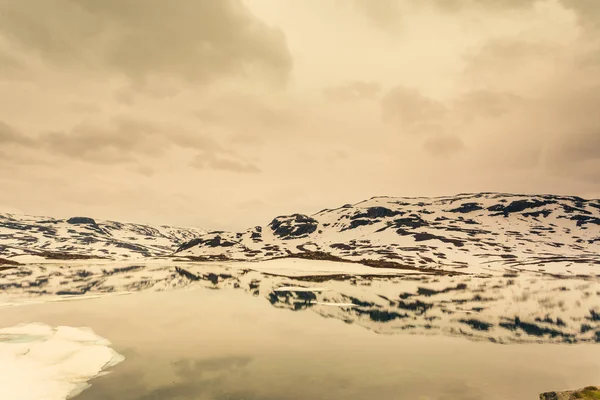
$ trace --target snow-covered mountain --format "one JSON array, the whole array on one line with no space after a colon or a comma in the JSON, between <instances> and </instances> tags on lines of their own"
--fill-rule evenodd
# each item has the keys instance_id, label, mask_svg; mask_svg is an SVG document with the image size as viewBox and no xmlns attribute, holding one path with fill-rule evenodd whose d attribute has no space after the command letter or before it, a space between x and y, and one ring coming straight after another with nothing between
<instances>
[{"instance_id":1,"label":"snow-covered mountain","mask_svg":"<svg viewBox=\"0 0 600 400\"><path fill-rule=\"evenodd\" d=\"M532 269L542 267L562 272L574 264L591 267L600 263L600 199L590 200L569 196L481 193L432 198L404 198L378 197L355 204L321 211L311 216L298 214L277 217L265 226L258 226L239 233L221 232L208 232L180 246L176 254L194 260L260 260L284 257L294 257L352 261L378 267L478 272L490 266L498 265Z\"/></svg>"},{"instance_id":2,"label":"snow-covered mountain","mask_svg":"<svg viewBox=\"0 0 600 400\"><path fill-rule=\"evenodd\" d=\"M103 258L114 260L155 257L166 257L189 261L257 261L287 257L352 262L370 266L444 273L486 273L491 269L532 270L559 274L570 273L595 273L600 260L600 199L590 200L569 196L481 193L432 198L402 198L378 197L355 204L321 211L311 216L299 214L275 217L268 225L255 227L239 233L123 223L76 217L65 220L0 213L0 257L4 263L40 259L70 259Z\"/></svg>"},{"instance_id":3,"label":"snow-covered mountain","mask_svg":"<svg viewBox=\"0 0 600 400\"><path fill-rule=\"evenodd\" d=\"M98 221L85 217L74 217L66 220L44 217L10 214L0 214L0 263L46 259L80 259L91 258L126 259L144 257L156 257L170 255L180 245L204 233L204 230L193 228L177 228L166 226L150 226L138 224L109 221Z\"/></svg>"}]
</instances>

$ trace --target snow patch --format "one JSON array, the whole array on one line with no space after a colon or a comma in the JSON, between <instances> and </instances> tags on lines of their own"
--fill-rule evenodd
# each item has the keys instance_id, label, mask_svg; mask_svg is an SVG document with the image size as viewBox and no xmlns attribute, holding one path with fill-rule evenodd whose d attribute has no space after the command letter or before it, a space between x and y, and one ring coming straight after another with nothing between
<instances>
[{"instance_id":1,"label":"snow patch","mask_svg":"<svg viewBox=\"0 0 600 400\"><path fill-rule=\"evenodd\" d=\"M91 329L62 326L54 327L39 323L30 323L7 328L0 329L0 399L21 400L62 400L74 397L90 386L88 381L97 376L107 369L123 361L124 357L113 350L109 341L95 334Z\"/></svg>"},{"instance_id":2,"label":"snow patch","mask_svg":"<svg viewBox=\"0 0 600 400\"><path fill-rule=\"evenodd\" d=\"M316 302L313 304L318 305L336 307L357 307L357 305L353 303L345 303L327 302Z\"/></svg>"},{"instance_id":3,"label":"snow patch","mask_svg":"<svg viewBox=\"0 0 600 400\"><path fill-rule=\"evenodd\" d=\"M223 265L250 269L261 272L278 273L291 276L296 275L316 275L339 274L361 274L382 275L400 275L419 274L419 271L411 271L386 268L372 268L361 264L344 262L320 260L313 260L289 258L271 260L239 263L232 262Z\"/></svg>"},{"instance_id":4,"label":"snow patch","mask_svg":"<svg viewBox=\"0 0 600 400\"><path fill-rule=\"evenodd\" d=\"M286 286L274 289L275 292L322 292L330 290L327 288L312 288L308 287L290 286Z\"/></svg>"}]
</instances>

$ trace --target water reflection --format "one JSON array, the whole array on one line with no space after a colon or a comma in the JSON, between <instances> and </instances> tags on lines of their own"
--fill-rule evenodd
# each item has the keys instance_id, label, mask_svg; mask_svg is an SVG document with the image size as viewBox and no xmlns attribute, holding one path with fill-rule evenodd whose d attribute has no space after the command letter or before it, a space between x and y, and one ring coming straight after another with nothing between
<instances>
[{"instance_id":1,"label":"water reflection","mask_svg":"<svg viewBox=\"0 0 600 400\"><path fill-rule=\"evenodd\" d=\"M183 359L171 362L171 371L174 375L173 381L157 387L148 387L144 382L142 370L124 376L123 381L117 384L123 387L127 387L127 391L133 395L136 400L195 399L205 396L212 398L237 398L235 397L223 397L218 393L231 377L239 374L241 369L245 368L252 359L248 357L218 357L207 359ZM109 393L100 394L106 398Z\"/></svg>"},{"instance_id":2,"label":"water reflection","mask_svg":"<svg viewBox=\"0 0 600 400\"><path fill-rule=\"evenodd\" d=\"M170 265L139 265L126 267L88 266L57 267L51 270L44 267L25 266L9 271L0 278L0 288L6 296L29 297L49 297L64 298L129 291L164 290L185 287L201 287L211 289L233 289L265 300L274 307L298 312L308 310L327 318L333 318L380 333L441 334L502 343L547 342L573 343L586 342L600 342L600 282L596 276L584 276L561 279L544 274L523 273L519 274L437 276L421 273L382 275L317 274L302 276L288 276L216 264L181 264L176 266Z\"/></svg>"},{"instance_id":3,"label":"water reflection","mask_svg":"<svg viewBox=\"0 0 600 400\"><path fill-rule=\"evenodd\" d=\"M378 335L355 324L346 324L336 318L324 318L315 312L292 312L274 307L262 297L254 297L241 290L207 290L199 288L158 293L146 292L124 296L0 309L0 321L9 326L29 319L55 325L90 326L100 335L111 340L115 349L127 358L109 374L94 380L91 388L81 394L78 400L214 399L343 399L356 400L369 398L423 400L530 399L545 391L585 386L597 381L600 364L600 346L593 344L565 345L501 345L442 336L398 335Z\"/></svg>"}]
</instances>

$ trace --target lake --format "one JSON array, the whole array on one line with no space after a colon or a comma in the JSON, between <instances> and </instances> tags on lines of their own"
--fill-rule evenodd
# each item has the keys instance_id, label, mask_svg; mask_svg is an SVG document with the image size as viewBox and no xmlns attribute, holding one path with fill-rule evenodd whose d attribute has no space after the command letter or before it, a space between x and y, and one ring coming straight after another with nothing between
<instances>
[{"instance_id":1,"label":"lake","mask_svg":"<svg viewBox=\"0 0 600 400\"><path fill-rule=\"evenodd\" d=\"M381 334L335 318L326 318L307 309L295 311L273 307L265 298L250 296L234 289L212 290L200 286L161 292L145 292L79 300L24 305L0 309L0 328L33 321L58 326L90 327L99 335L110 340L114 349L125 357L124 361L111 369L109 374L92 380L90 388L77 396L77 400L112 400L213 399L217 400L290 399L398 399L416 400L535 399L544 391L583 387L600 382L600 347L596 344L501 344L442 335Z\"/></svg>"}]
</instances>

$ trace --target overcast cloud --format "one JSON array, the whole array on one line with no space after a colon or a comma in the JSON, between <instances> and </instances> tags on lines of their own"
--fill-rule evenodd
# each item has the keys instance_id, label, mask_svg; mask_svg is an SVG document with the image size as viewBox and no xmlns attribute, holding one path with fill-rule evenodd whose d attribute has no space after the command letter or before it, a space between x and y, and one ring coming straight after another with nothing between
<instances>
[{"instance_id":1,"label":"overcast cloud","mask_svg":"<svg viewBox=\"0 0 600 400\"><path fill-rule=\"evenodd\" d=\"M425 0L340 1L336 0L182 0L170 3L159 0L0 0L0 211L59 216L83 215L108 219L238 229L267 222L277 214L314 211L379 195L401 196L440 195L479 191L576 194L585 197L600 198L600 9L597 0Z\"/></svg>"}]
</instances>

